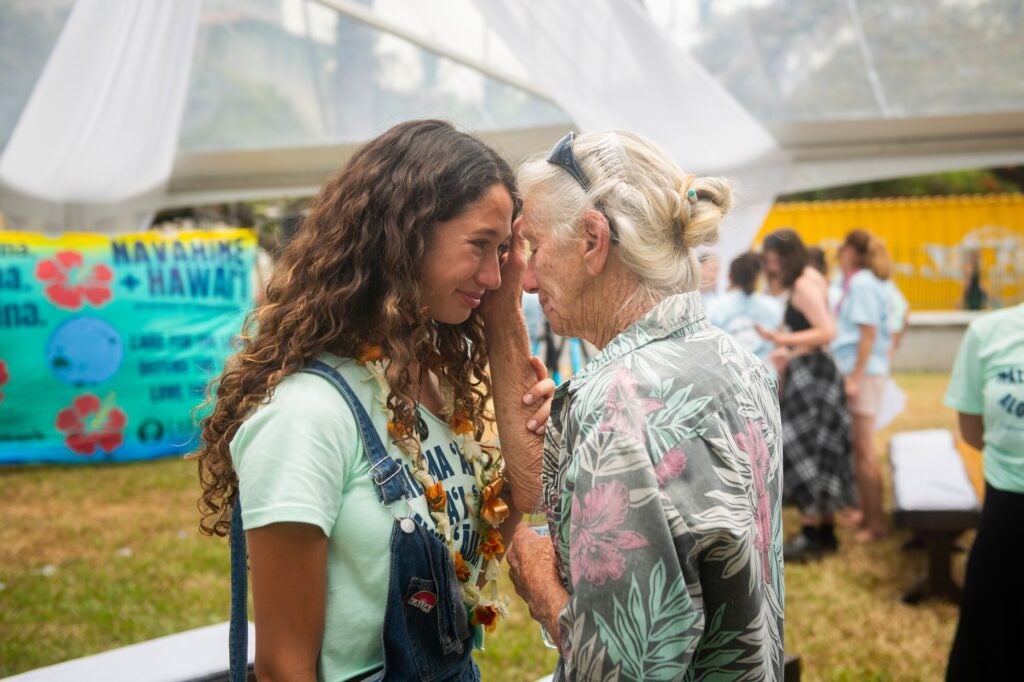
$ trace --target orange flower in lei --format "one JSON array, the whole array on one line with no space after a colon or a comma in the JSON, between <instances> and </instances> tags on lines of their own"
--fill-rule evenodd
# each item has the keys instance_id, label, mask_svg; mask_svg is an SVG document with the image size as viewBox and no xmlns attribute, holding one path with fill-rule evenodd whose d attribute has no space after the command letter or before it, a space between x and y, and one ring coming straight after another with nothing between
<instances>
[{"instance_id":1,"label":"orange flower in lei","mask_svg":"<svg viewBox=\"0 0 1024 682\"><path fill-rule=\"evenodd\" d=\"M365 366L367 363L376 362L383 360L383 350L381 346L375 344L365 343L360 346L356 359L358 363Z\"/></svg>"},{"instance_id":2,"label":"orange flower in lei","mask_svg":"<svg viewBox=\"0 0 1024 682\"><path fill-rule=\"evenodd\" d=\"M505 549L500 532L495 528L491 528L486 531L483 541L480 546L480 553L488 560L494 559L498 555L504 553Z\"/></svg>"},{"instance_id":3,"label":"orange flower in lei","mask_svg":"<svg viewBox=\"0 0 1024 682\"><path fill-rule=\"evenodd\" d=\"M482 492L482 500L480 509L480 513L483 519L491 526L497 528L510 514L510 510L508 505L500 496L503 487L504 479L499 477L494 480L485 487Z\"/></svg>"},{"instance_id":4,"label":"orange flower in lei","mask_svg":"<svg viewBox=\"0 0 1024 682\"><path fill-rule=\"evenodd\" d=\"M447 501L447 494L441 482L437 482L425 489L425 497L429 507L432 511L439 512L446 509Z\"/></svg>"},{"instance_id":5,"label":"orange flower in lei","mask_svg":"<svg viewBox=\"0 0 1024 682\"><path fill-rule=\"evenodd\" d=\"M492 604L480 604L473 608L471 622L474 625L482 625L487 633L492 633L496 628L500 615L498 609Z\"/></svg>"},{"instance_id":6,"label":"orange flower in lei","mask_svg":"<svg viewBox=\"0 0 1024 682\"><path fill-rule=\"evenodd\" d=\"M466 582L471 577L471 570L469 565L465 561L460 551L456 551L454 554L453 561L457 578L461 582Z\"/></svg>"},{"instance_id":7,"label":"orange flower in lei","mask_svg":"<svg viewBox=\"0 0 1024 682\"><path fill-rule=\"evenodd\" d=\"M387 429L390 437L394 440L399 441L405 439L409 431L408 427L404 423L392 420L387 421Z\"/></svg>"},{"instance_id":8,"label":"orange flower in lei","mask_svg":"<svg viewBox=\"0 0 1024 682\"><path fill-rule=\"evenodd\" d=\"M449 424L456 435L473 434L475 430L475 424L470 420L466 411L461 410L454 413L449 421Z\"/></svg>"}]
</instances>

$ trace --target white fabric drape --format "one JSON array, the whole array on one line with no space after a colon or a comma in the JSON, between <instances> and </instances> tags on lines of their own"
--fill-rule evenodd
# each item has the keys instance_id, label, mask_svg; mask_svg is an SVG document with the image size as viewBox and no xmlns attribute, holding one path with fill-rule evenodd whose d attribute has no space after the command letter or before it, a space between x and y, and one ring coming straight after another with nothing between
<instances>
[{"instance_id":1,"label":"white fabric drape","mask_svg":"<svg viewBox=\"0 0 1024 682\"><path fill-rule=\"evenodd\" d=\"M139 2L135 0L78 0L0 158L0 200L12 226L54 232L83 229L108 231L131 230L145 226L171 174L190 73L201 0L176 0L172 2Z\"/></svg>"},{"instance_id":2,"label":"white fabric drape","mask_svg":"<svg viewBox=\"0 0 1024 682\"><path fill-rule=\"evenodd\" d=\"M677 49L651 19L640 3L611 0L570 0L510 3L499 0L476 0L476 4L494 29L521 61L531 77L585 131L618 128L629 129L648 137L670 154L685 171L705 175L726 175L736 180L737 207L723 227L721 240L714 250L721 259L723 278L733 257L747 248L785 182L789 160L769 132L690 56Z\"/></svg>"}]
</instances>

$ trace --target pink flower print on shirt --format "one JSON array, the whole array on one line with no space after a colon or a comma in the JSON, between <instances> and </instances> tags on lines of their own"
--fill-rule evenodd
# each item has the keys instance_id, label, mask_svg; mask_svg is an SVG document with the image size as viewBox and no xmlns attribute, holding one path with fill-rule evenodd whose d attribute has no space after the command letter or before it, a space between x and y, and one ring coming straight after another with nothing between
<instances>
[{"instance_id":1,"label":"pink flower print on shirt","mask_svg":"<svg viewBox=\"0 0 1024 682\"><path fill-rule=\"evenodd\" d=\"M677 446L669 450L658 464L654 466L654 473L656 477L659 488L664 487L668 482L677 478L681 475L685 468L687 459L685 453Z\"/></svg>"},{"instance_id":2,"label":"pink flower print on shirt","mask_svg":"<svg viewBox=\"0 0 1024 682\"><path fill-rule=\"evenodd\" d=\"M734 437L740 449L748 455L757 499L756 504L756 518L757 536L754 545L762 554L762 567L763 577L766 582L770 581L769 549L771 538L771 523L768 497L765 482L768 474L769 460L768 448L760 428L752 421L747 420L745 433L735 433Z\"/></svg>"},{"instance_id":3,"label":"pink flower print on shirt","mask_svg":"<svg viewBox=\"0 0 1024 682\"><path fill-rule=\"evenodd\" d=\"M113 271L106 264L97 264L84 276L84 260L81 254L75 251L63 251L56 254L54 258L40 261L36 268L35 277L46 285L45 292L48 299L55 305L63 309L78 310L83 306L83 298L94 307L101 307L112 298L110 283L113 278Z\"/></svg>"},{"instance_id":4,"label":"pink flower print on shirt","mask_svg":"<svg viewBox=\"0 0 1024 682\"><path fill-rule=\"evenodd\" d=\"M638 382L626 368L620 367L614 376L605 398L604 417L599 430L603 432L614 431L634 437L637 441L646 443L646 419L649 414L664 407L664 403L657 399L637 396Z\"/></svg>"},{"instance_id":5,"label":"pink flower print on shirt","mask_svg":"<svg viewBox=\"0 0 1024 682\"><path fill-rule=\"evenodd\" d=\"M570 559L574 584L583 579L594 585L603 585L608 579L617 580L621 578L627 565L622 551L648 546L649 542L637 532L618 529L625 522L629 507L629 492L619 480L607 484L601 484L586 493L581 509L579 498L573 497L571 510Z\"/></svg>"}]
</instances>

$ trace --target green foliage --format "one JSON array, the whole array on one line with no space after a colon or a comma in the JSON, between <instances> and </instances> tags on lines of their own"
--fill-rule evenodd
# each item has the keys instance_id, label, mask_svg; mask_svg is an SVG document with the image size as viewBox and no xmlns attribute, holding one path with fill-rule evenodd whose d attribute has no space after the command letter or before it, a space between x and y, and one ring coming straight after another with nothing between
<instances>
[{"instance_id":1,"label":"green foliage","mask_svg":"<svg viewBox=\"0 0 1024 682\"><path fill-rule=\"evenodd\" d=\"M197 72L191 85L186 105L189 110L209 111L207 116L194 115L186 117L179 143L181 149L198 150L216 145L218 149L233 149L251 147L255 140L271 141L277 146L310 144L313 138L301 119L294 104L285 94L251 77L250 73L234 71L230 66L218 64Z\"/></svg>"},{"instance_id":2,"label":"green foliage","mask_svg":"<svg viewBox=\"0 0 1024 682\"><path fill-rule=\"evenodd\" d=\"M1019 192L1024 189L1019 170L1014 168L982 170L966 170L878 181L790 194L779 197L779 201L807 201L896 197L951 195L962 195Z\"/></svg>"}]
</instances>

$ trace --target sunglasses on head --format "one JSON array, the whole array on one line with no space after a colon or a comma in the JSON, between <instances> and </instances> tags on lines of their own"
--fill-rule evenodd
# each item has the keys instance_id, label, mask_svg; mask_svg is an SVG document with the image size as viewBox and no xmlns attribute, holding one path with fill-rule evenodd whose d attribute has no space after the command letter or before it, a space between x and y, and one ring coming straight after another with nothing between
<instances>
[{"instance_id":1,"label":"sunglasses on head","mask_svg":"<svg viewBox=\"0 0 1024 682\"><path fill-rule=\"evenodd\" d=\"M585 191L589 192L591 185L573 152L572 145L575 136L574 132L570 131L554 145L546 160L550 163L560 167L570 174ZM610 240L612 244L619 244L619 238L617 230L612 220L598 202L595 202L595 207L607 220L610 232Z\"/></svg>"}]
</instances>

